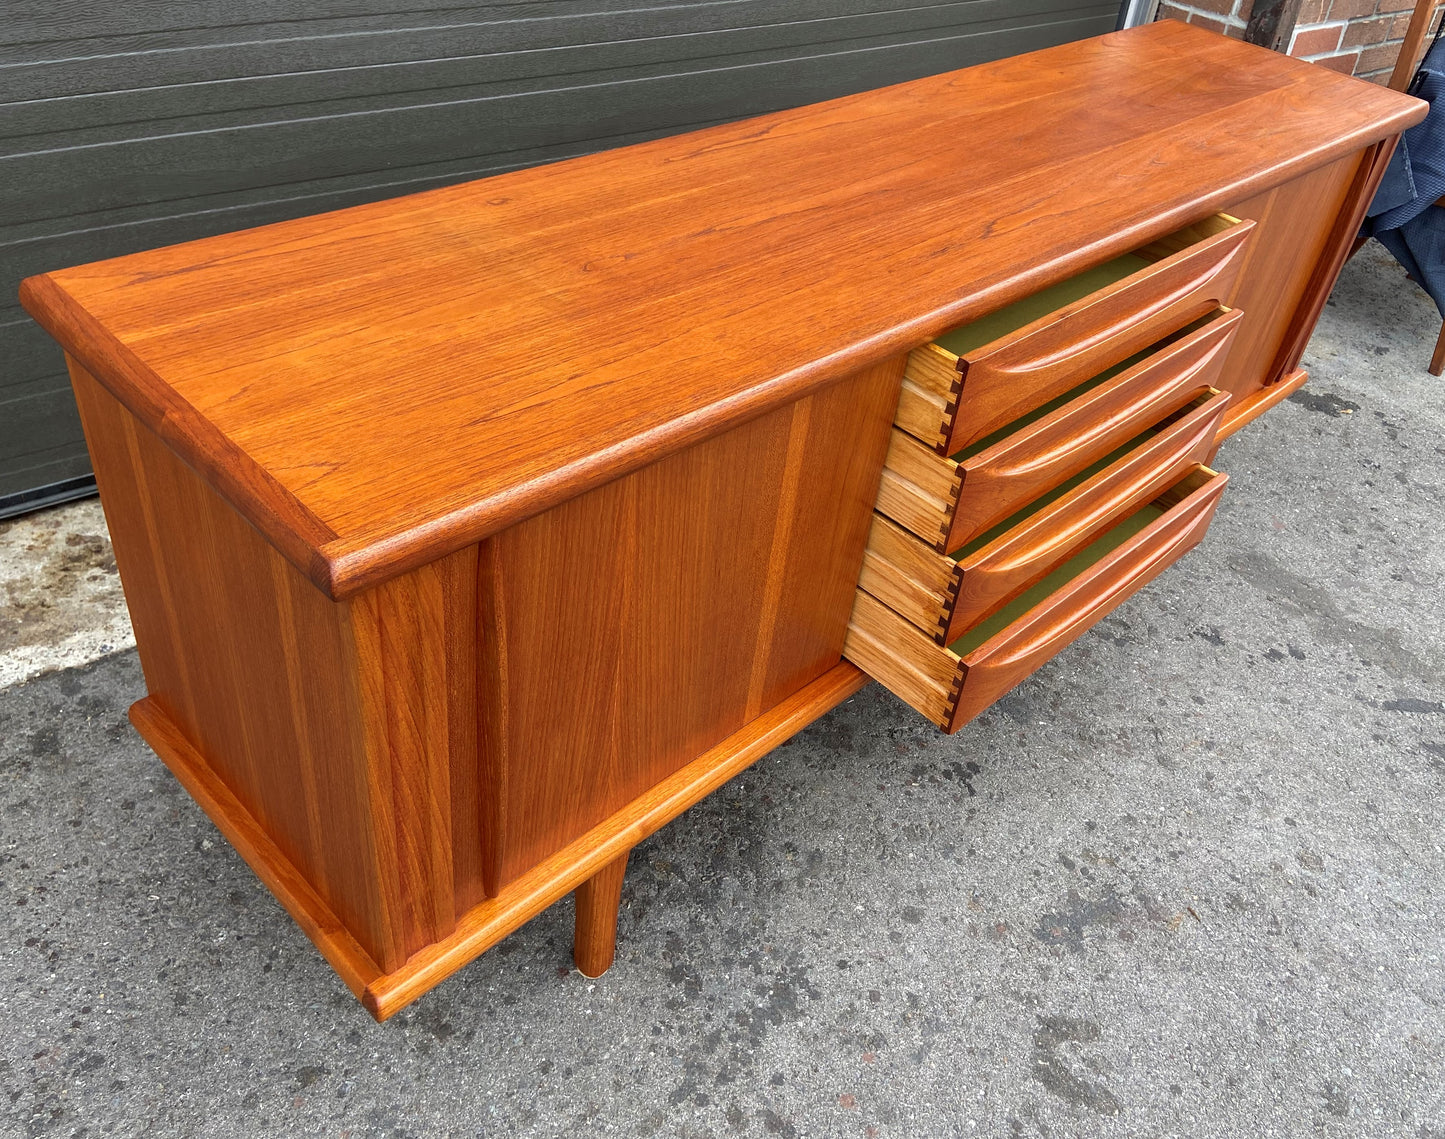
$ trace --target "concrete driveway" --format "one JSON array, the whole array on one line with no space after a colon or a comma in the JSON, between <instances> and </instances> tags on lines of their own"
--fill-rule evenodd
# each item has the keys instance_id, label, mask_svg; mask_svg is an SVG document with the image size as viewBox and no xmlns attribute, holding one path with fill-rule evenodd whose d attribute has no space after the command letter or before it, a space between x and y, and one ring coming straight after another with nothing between
<instances>
[{"instance_id":1,"label":"concrete driveway","mask_svg":"<svg viewBox=\"0 0 1445 1139\"><path fill-rule=\"evenodd\" d=\"M1309 351L1309 387L1224 446L1217 463L1233 480L1205 544L970 727L946 739L874 685L635 850L626 886L618 965L595 983L570 970L570 903L555 907L386 1025L375 1025L126 723L125 707L143 693L136 656L128 651L0 691L0 1092L0 1130L9 1135L384 1136L1344 1136L1445 1138L1445 383L1423 371L1440 319L1377 247L1352 262Z\"/></svg>"}]
</instances>

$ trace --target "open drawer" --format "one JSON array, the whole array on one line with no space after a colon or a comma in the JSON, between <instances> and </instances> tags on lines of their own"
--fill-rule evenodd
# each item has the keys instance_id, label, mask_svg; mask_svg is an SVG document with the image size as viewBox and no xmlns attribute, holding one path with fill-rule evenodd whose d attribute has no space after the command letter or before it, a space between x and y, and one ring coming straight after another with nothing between
<instances>
[{"instance_id":1,"label":"open drawer","mask_svg":"<svg viewBox=\"0 0 1445 1139\"><path fill-rule=\"evenodd\" d=\"M858 589L844 647L844 656L950 734L971 720L1199 542L1208 526L1228 477L1198 465L1156 499L1125 518L1028 591L946 647L864 590Z\"/></svg>"},{"instance_id":2,"label":"open drawer","mask_svg":"<svg viewBox=\"0 0 1445 1139\"><path fill-rule=\"evenodd\" d=\"M1230 399L1228 394L1209 388L1174 415L1146 430L1127 444L949 556L938 553L876 512L859 580L860 587L897 611L941 644L949 644L1050 573L1093 540L1212 455L1216 433Z\"/></svg>"},{"instance_id":3,"label":"open drawer","mask_svg":"<svg viewBox=\"0 0 1445 1139\"><path fill-rule=\"evenodd\" d=\"M896 424L943 455L951 455L1088 378L1120 362L1230 300L1253 223L1219 213L946 334L910 354Z\"/></svg>"},{"instance_id":4,"label":"open drawer","mask_svg":"<svg viewBox=\"0 0 1445 1139\"><path fill-rule=\"evenodd\" d=\"M956 550L1030 502L1074 476L1148 427L1173 413L1218 381L1243 314L1222 307L1197 326L1160 345L1140 360L1111 373L1107 371L949 458L895 427L880 485L876 509L942 552Z\"/></svg>"}]
</instances>

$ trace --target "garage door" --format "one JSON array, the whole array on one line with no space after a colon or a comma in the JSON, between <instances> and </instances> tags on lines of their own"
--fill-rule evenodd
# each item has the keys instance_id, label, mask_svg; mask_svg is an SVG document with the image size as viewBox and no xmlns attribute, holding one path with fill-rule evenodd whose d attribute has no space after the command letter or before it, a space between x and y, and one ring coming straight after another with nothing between
<instances>
[{"instance_id":1,"label":"garage door","mask_svg":"<svg viewBox=\"0 0 1445 1139\"><path fill-rule=\"evenodd\" d=\"M397 0L243 0L219 5L190 0L84 5L22 0L7 5L0 38L0 517L88 492L93 483L59 351L17 305L17 282L32 273L396 195L831 97L1111 31L1119 0L983 0L930 4L912 0L707 0L641 6L613 0L418 6L399 11Z\"/></svg>"}]
</instances>

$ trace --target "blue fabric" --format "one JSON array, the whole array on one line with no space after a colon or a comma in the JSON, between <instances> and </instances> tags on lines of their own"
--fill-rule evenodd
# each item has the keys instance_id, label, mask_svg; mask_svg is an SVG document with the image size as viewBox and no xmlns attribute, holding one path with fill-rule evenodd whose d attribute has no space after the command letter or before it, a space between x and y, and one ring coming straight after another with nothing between
<instances>
[{"instance_id":1,"label":"blue fabric","mask_svg":"<svg viewBox=\"0 0 1445 1139\"><path fill-rule=\"evenodd\" d=\"M1445 97L1445 39L1437 40L1427 53L1410 92L1432 104L1426 119L1404 133L1367 213L1363 234L1375 236L1430 295L1445 318L1445 208L1434 205L1445 193Z\"/></svg>"},{"instance_id":2,"label":"blue fabric","mask_svg":"<svg viewBox=\"0 0 1445 1139\"><path fill-rule=\"evenodd\" d=\"M1413 179L1409 153L1408 141L1403 135L1393 153L1367 214L1367 218L1374 219L1414 202L1419 196Z\"/></svg>"}]
</instances>

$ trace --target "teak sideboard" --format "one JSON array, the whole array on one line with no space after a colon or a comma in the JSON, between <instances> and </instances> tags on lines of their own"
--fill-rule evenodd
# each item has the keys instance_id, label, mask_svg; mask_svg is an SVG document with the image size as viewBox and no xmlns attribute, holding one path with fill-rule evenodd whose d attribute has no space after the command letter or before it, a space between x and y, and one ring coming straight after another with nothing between
<instances>
[{"instance_id":1,"label":"teak sideboard","mask_svg":"<svg viewBox=\"0 0 1445 1139\"><path fill-rule=\"evenodd\" d=\"M492 178L38 276L22 284L23 304L65 348L149 690L131 721L378 1019L391 1015L566 893L576 891L577 967L594 976L610 965L629 848L874 678L948 732L960 727L1200 540L1227 480L1209 466L1220 441L1301 385L1300 356L1399 133L1425 115L1419 100L1168 21L795 110Z\"/></svg>"}]
</instances>

